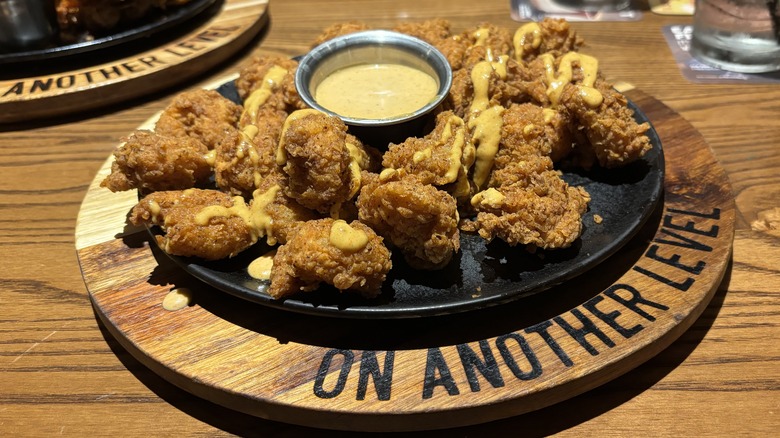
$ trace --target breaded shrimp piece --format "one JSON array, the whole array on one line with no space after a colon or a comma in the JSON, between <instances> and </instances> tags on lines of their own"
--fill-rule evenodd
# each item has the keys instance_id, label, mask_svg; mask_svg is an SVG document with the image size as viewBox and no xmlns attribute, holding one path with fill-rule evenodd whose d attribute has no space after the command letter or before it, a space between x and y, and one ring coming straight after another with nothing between
<instances>
[{"instance_id":1,"label":"breaded shrimp piece","mask_svg":"<svg viewBox=\"0 0 780 438\"><path fill-rule=\"evenodd\" d=\"M513 45L514 59L520 62L528 63L543 53L548 53L557 57L567 52L579 50L584 41L569 24L566 20L547 17L538 23L529 23L518 28L513 35Z\"/></svg>"},{"instance_id":2,"label":"breaded shrimp piece","mask_svg":"<svg viewBox=\"0 0 780 438\"><path fill-rule=\"evenodd\" d=\"M498 61L501 56L509 56L513 50L512 45L512 35L508 30L489 23L483 23L462 33L461 37L467 46L464 56L463 66L469 67L481 61Z\"/></svg>"},{"instance_id":3,"label":"breaded shrimp piece","mask_svg":"<svg viewBox=\"0 0 780 438\"><path fill-rule=\"evenodd\" d=\"M279 247L273 261L268 292L274 299L281 299L302 291L313 291L322 283L330 284L342 291L355 291L368 298L376 297L381 291L381 286L392 266L390 258L391 253L385 246L382 239L369 227L357 221L347 222L330 218L308 221L297 229L296 233L283 245Z\"/></svg>"},{"instance_id":4,"label":"breaded shrimp piece","mask_svg":"<svg viewBox=\"0 0 780 438\"><path fill-rule=\"evenodd\" d=\"M542 81L536 77L526 68L510 58L503 58L499 61L490 62L483 60L475 59L476 63L462 68L453 72L452 86L445 102L448 108L462 118L467 119L472 110L475 100L486 102L488 107L493 106L508 106L512 103L519 103L533 101L536 94L540 93L544 97L546 89ZM485 53L485 47L477 47L471 52L476 53L480 52Z\"/></svg>"},{"instance_id":5,"label":"breaded shrimp piece","mask_svg":"<svg viewBox=\"0 0 780 438\"><path fill-rule=\"evenodd\" d=\"M241 107L213 90L199 89L180 93L173 99L171 103L162 113L156 123L154 131L163 136L180 137L191 137L200 141L210 150L215 148L227 133L236 132L241 111Z\"/></svg>"},{"instance_id":6,"label":"breaded shrimp piece","mask_svg":"<svg viewBox=\"0 0 780 438\"><path fill-rule=\"evenodd\" d=\"M253 222L258 230L259 237L265 236L268 245L285 244L302 224L308 221L322 218L319 214L302 206L293 199L285 195L283 188L284 181L281 175L275 174L264 178L254 192L250 204L250 208L254 218Z\"/></svg>"},{"instance_id":7,"label":"breaded shrimp piece","mask_svg":"<svg viewBox=\"0 0 780 438\"><path fill-rule=\"evenodd\" d=\"M347 126L338 118L310 109L292 113L285 122L277 150L277 161L287 178L285 193L296 200L305 207L324 213L353 197L359 188L359 182L355 178L357 172L353 170L351 157L347 145Z\"/></svg>"},{"instance_id":8,"label":"breaded shrimp piece","mask_svg":"<svg viewBox=\"0 0 780 438\"><path fill-rule=\"evenodd\" d=\"M461 68L465 52L470 44L459 35L453 35L451 31L451 24L448 20L442 19L432 19L422 22L400 23L393 28L393 30L418 38L432 45L445 55L453 70Z\"/></svg>"},{"instance_id":9,"label":"breaded shrimp piece","mask_svg":"<svg viewBox=\"0 0 780 438\"><path fill-rule=\"evenodd\" d=\"M364 184L357 201L360 220L370 226L380 235L387 239L392 246L399 249L412 267L419 269L438 269L444 267L460 248L457 205L453 197L431 185L423 184L414 176L403 176L404 171L386 170L380 176L364 175Z\"/></svg>"},{"instance_id":10,"label":"breaded shrimp piece","mask_svg":"<svg viewBox=\"0 0 780 438\"><path fill-rule=\"evenodd\" d=\"M334 38L352 33L369 30L372 28L365 23L356 21L349 21L351 22L337 23L326 27L321 34L316 37L311 46L313 48L321 44Z\"/></svg>"},{"instance_id":11,"label":"breaded shrimp piece","mask_svg":"<svg viewBox=\"0 0 780 438\"><path fill-rule=\"evenodd\" d=\"M595 88L601 95L603 99L599 106L594 106L583 98L583 94L577 86L568 85L564 88L561 98L561 104L570 111L583 127L591 149L595 154L600 165L607 168L619 167L635 161L645 155L653 147L646 134L649 129L649 123L637 123L625 97L605 81L599 79L594 84Z\"/></svg>"},{"instance_id":12,"label":"breaded shrimp piece","mask_svg":"<svg viewBox=\"0 0 780 438\"><path fill-rule=\"evenodd\" d=\"M472 199L472 205L478 213L476 219L462 223L462 230L469 232L475 231L488 241L499 237L511 246L525 245L531 249L539 248L552 249L569 247L581 234L582 226L581 216L585 211L590 198L583 188L570 186L561 179L559 171L549 171L527 174L528 181L520 181L514 184L493 188L477 193ZM509 171L512 166L505 168Z\"/></svg>"},{"instance_id":13,"label":"breaded shrimp piece","mask_svg":"<svg viewBox=\"0 0 780 438\"><path fill-rule=\"evenodd\" d=\"M549 157L550 165L542 170L552 170L552 162L556 162L569 154L574 146L574 139L570 130L572 122L565 113L549 108L545 108L529 103L510 105L504 112L502 116L502 129L500 146L494 161L494 169L500 169L514 162L520 162L536 157ZM505 184L493 181L490 185L495 187Z\"/></svg>"},{"instance_id":14,"label":"breaded shrimp piece","mask_svg":"<svg viewBox=\"0 0 780 438\"><path fill-rule=\"evenodd\" d=\"M255 243L257 239L256 231L246 219L244 214L248 208L241 197L232 197L225 193L214 190L190 189L182 191L163 191L150 194L145 197L131 210L129 221L134 224L160 225L165 235L155 237L160 248L172 255L197 257L209 260L216 260L234 256Z\"/></svg>"},{"instance_id":15,"label":"breaded shrimp piece","mask_svg":"<svg viewBox=\"0 0 780 438\"><path fill-rule=\"evenodd\" d=\"M244 109L246 114L242 116L242 125L253 124L252 114L256 113L259 107L272 108L288 112L307 107L295 90L294 77L299 63L292 59L274 55L261 55L253 58L251 62L242 69L236 82L237 91L243 102Z\"/></svg>"},{"instance_id":16,"label":"breaded shrimp piece","mask_svg":"<svg viewBox=\"0 0 780 438\"><path fill-rule=\"evenodd\" d=\"M131 134L116 148L110 174L101 182L101 186L114 192L139 189L143 192L166 190L186 189L207 182L211 174L211 167L206 159L207 149L203 143L191 137L171 137L140 129Z\"/></svg>"},{"instance_id":17,"label":"breaded shrimp piece","mask_svg":"<svg viewBox=\"0 0 780 438\"><path fill-rule=\"evenodd\" d=\"M242 130L227 135L221 144L215 149L214 164L215 182L221 190L240 195L249 196L258 185L260 180L270 175L282 172L276 163L275 154L284 121L288 115L284 112L273 109L266 109L261 112L255 124L245 126Z\"/></svg>"},{"instance_id":18,"label":"breaded shrimp piece","mask_svg":"<svg viewBox=\"0 0 780 438\"><path fill-rule=\"evenodd\" d=\"M471 142L468 128L463 120L451 111L446 111L437 115L434 129L428 134L422 138L411 137L399 144L390 144L388 150L383 156L382 164L385 168L404 169L406 173L416 175L421 183L442 186L456 182L459 176L465 177L474 160L474 148Z\"/></svg>"}]
</instances>

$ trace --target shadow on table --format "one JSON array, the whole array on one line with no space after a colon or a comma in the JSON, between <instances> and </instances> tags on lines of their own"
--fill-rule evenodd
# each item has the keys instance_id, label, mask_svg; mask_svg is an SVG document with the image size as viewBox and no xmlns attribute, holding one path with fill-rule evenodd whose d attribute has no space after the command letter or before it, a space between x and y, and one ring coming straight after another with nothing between
<instances>
[{"instance_id":1,"label":"shadow on table","mask_svg":"<svg viewBox=\"0 0 780 438\"><path fill-rule=\"evenodd\" d=\"M731 265L729 265L721 284L703 313L681 337L660 353L635 369L593 390L543 409L513 417L482 424L443 430L422 432L426 437L447 436L471 436L522 432L524 436L545 436L569 429L614 409L651 388L684 361L700 343L712 326L722 307L730 281ZM154 373L138 361L113 338L96 316L106 342L126 368L155 394L181 411L216 428L241 436L294 436L316 434L320 436L351 436L350 432L330 431L285 424L259 418L232 410L197 397L175 386Z\"/></svg>"}]
</instances>

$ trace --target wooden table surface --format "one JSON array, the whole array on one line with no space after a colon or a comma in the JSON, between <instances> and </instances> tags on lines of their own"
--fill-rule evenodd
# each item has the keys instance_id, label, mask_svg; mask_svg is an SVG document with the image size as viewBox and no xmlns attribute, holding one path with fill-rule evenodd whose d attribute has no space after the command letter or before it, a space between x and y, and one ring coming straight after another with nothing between
<instances>
[{"instance_id":1,"label":"wooden table surface","mask_svg":"<svg viewBox=\"0 0 780 438\"><path fill-rule=\"evenodd\" d=\"M120 139L166 105L175 93L209 83L237 70L258 49L294 55L304 52L320 29L337 21L360 20L376 27L437 17L449 18L457 31L488 21L512 29L519 25L510 18L509 0L468 0L424 1L417 0L347 1L271 1L268 29L244 52L204 74L167 91L87 113L76 112L60 119L0 126L0 282L0 435L9 436L173 436L207 435L296 436L327 432L265 420L233 411L191 395L154 374L123 349L97 322L82 278L74 244L76 218L90 182ZM646 10L640 22L580 22L572 24L588 43L582 50L599 58L602 71L609 80L627 82L666 104L690 122L705 137L730 179L738 211L732 263L712 301L697 322L667 349L637 368L592 391L538 411L485 424L424 434L447 436L517 435L616 436L770 436L780 428L780 301L780 144L780 87L776 85L720 85L691 83L682 76L660 29L665 25L690 23L690 17L660 16Z\"/></svg>"}]
</instances>

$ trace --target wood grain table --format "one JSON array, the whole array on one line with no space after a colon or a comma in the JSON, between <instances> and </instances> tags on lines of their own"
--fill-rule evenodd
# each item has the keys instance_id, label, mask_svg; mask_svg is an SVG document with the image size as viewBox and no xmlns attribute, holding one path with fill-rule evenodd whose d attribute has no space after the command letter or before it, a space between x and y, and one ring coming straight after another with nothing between
<instances>
[{"instance_id":1,"label":"wood grain table","mask_svg":"<svg viewBox=\"0 0 780 438\"><path fill-rule=\"evenodd\" d=\"M438 17L450 19L456 31L487 21L515 29L507 1L271 1L268 28L242 52L191 80L159 93L86 112L76 110L58 119L0 125L0 222L3 232L0 241L0 433L9 436L193 436L295 436L345 434L261 419L191 395L151 370L119 344L94 313L76 252L76 221L91 183L120 139L166 106L175 93L214 82L238 70L256 50L295 55L305 52L320 29L337 21L360 20L377 27ZM628 83L681 116L702 136L730 180L736 210L733 253L723 279L701 316L672 344L636 368L585 393L538 410L482 424L420 433L445 436L521 435L608 436L770 436L780 427L780 365L779 326L780 260L780 119L780 88L776 85L694 84L683 77L660 29L665 25L690 23L690 17L659 16L645 10L641 20L630 22L580 22L572 24L588 43L583 51L596 56L607 79Z\"/></svg>"}]
</instances>

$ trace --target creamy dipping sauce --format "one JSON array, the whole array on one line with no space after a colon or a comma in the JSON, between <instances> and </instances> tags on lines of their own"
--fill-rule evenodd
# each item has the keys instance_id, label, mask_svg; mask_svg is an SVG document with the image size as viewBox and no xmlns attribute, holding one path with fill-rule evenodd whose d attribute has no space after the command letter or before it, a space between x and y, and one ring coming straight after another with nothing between
<instances>
[{"instance_id":1,"label":"creamy dipping sauce","mask_svg":"<svg viewBox=\"0 0 780 438\"><path fill-rule=\"evenodd\" d=\"M326 77L316 88L314 97L318 103L329 110L346 117L364 119L385 119L411 113L423 107L435 97L438 90L437 82L432 76L415 68L398 64L360 64L339 69Z\"/></svg>"}]
</instances>

